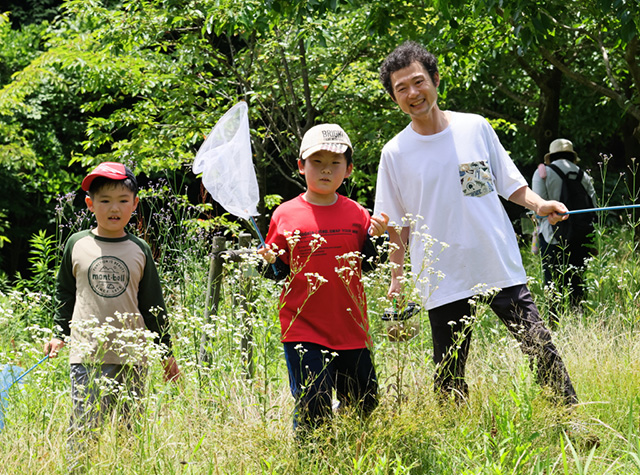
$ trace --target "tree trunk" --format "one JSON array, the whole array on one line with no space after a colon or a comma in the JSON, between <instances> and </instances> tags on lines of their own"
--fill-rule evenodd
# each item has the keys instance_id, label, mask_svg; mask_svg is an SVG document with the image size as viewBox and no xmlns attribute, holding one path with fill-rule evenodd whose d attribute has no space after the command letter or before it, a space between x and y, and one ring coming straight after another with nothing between
<instances>
[{"instance_id":1,"label":"tree trunk","mask_svg":"<svg viewBox=\"0 0 640 475\"><path fill-rule=\"evenodd\" d=\"M538 110L538 118L535 125L534 134L537 147L537 152L538 162L542 163L544 155L548 152L550 143L557 138L559 133L560 107L560 95L563 75L561 71L553 67L542 72L539 77L540 99L541 104Z\"/></svg>"}]
</instances>

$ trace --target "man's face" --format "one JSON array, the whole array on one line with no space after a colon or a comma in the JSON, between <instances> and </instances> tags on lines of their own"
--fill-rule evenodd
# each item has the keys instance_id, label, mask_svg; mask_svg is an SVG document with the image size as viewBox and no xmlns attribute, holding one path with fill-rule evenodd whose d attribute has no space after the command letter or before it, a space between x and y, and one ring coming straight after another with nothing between
<instances>
[{"instance_id":1,"label":"man's face","mask_svg":"<svg viewBox=\"0 0 640 475\"><path fill-rule=\"evenodd\" d=\"M436 72L434 75L435 84L427 71L421 63L416 61L407 67L396 71L390 75L391 83L395 98L393 98L403 112L407 113L412 118L424 118L428 116L432 113L437 102L437 87L439 84L439 76Z\"/></svg>"}]
</instances>

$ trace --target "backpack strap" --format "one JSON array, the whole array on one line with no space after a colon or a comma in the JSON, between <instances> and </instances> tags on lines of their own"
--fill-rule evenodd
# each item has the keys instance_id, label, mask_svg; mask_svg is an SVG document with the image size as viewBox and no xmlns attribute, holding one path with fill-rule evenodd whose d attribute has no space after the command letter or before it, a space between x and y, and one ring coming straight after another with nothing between
<instances>
[{"instance_id":1,"label":"backpack strap","mask_svg":"<svg viewBox=\"0 0 640 475\"><path fill-rule=\"evenodd\" d=\"M552 163L547 166L550 167L564 182L567 178L567 174L566 174L557 166ZM577 178L577 181L581 183L584 175L584 171L580 168L577 169L579 170L574 172L572 171L568 173L571 174L575 174Z\"/></svg>"},{"instance_id":2,"label":"backpack strap","mask_svg":"<svg viewBox=\"0 0 640 475\"><path fill-rule=\"evenodd\" d=\"M563 181L566 179L566 175L558 166L553 164L549 164L548 167L552 169Z\"/></svg>"}]
</instances>

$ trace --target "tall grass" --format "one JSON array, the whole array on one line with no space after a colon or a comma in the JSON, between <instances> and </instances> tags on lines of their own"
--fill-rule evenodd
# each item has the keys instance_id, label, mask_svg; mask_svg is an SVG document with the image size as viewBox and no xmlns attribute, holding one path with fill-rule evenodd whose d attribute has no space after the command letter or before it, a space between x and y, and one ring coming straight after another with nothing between
<instances>
[{"instance_id":1,"label":"tall grass","mask_svg":"<svg viewBox=\"0 0 640 475\"><path fill-rule=\"evenodd\" d=\"M640 472L640 339L638 333L640 260L634 234L637 222L630 216L613 226L603 223L598 227L598 254L588 265L586 305L580 313L567 306L554 337L572 377L581 402L571 413L557 407L536 383L529 364L498 319L485 308L479 310L467 369L470 397L459 405L438 402L432 392L433 368L429 324L425 314L420 315L422 331L409 342L390 342L380 317L389 303L385 298L389 271L384 265L365 279L382 403L366 421L344 412L318 431L312 442L301 444L292 437L291 418L293 404L279 338L278 305L279 285L254 277L248 315L243 305L247 272L255 262L225 263L221 300L215 316L204 315L211 236L227 231L229 247L233 247L239 227L229 232L224 223L200 220L207 207L192 207L166 183L145 191L135 230L153 242L169 305L175 352L184 375L181 385L164 384L159 361L152 361L142 415L130 429L115 417L103 425L87 456L92 474L500 474L628 474ZM65 354L36 368L22 385L13 388L5 410L6 425L0 436L0 474L66 473L66 442L70 413L68 362ZM41 269L36 291L24 285L0 293L0 362L29 367L41 354L42 342L49 338L52 277ZM523 246L523 255L535 297L544 313L548 296L541 285L540 261ZM247 371L242 329L250 327L253 373ZM199 361L201 337L205 331L211 343L209 364ZM52 260L52 245L41 237L42 259ZM87 223L90 217L61 216L59 221ZM53 249L59 253L66 232L59 234Z\"/></svg>"}]
</instances>

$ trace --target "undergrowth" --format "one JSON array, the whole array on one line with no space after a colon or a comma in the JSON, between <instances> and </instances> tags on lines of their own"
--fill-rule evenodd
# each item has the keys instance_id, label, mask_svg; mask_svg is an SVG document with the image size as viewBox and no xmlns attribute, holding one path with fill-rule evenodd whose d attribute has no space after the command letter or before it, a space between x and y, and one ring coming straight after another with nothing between
<instances>
[{"instance_id":1,"label":"undergrowth","mask_svg":"<svg viewBox=\"0 0 640 475\"><path fill-rule=\"evenodd\" d=\"M640 343L638 323L640 316L640 267L634 215L614 224L601 222L596 233L597 254L588 262L586 299L580 311L565 305L554 337L581 400L571 412L556 406L536 382L529 364L499 320L487 308L479 308L467 371L471 396L460 404L438 402L432 393L433 361L428 320L424 311L417 316L422 328L410 342L389 341L381 315L390 304L386 299L389 270L385 264L365 278L375 361L380 386L381 404L366 421L342 411L303 444L293 437L290 420L293 407L281 345L277 311L280 286L257 275L255 255L236 263L225 259L219 304L214 315L205 313L212 237L226 231L227 248L236 247L241 226L206 220L207 208L191 206L164 184L146 191L147 206L142 209L132 230L152 241L168 301L175 354L184 375L180 385L164 384L159 361L152 360L141 417L128 429L115 417L103 425L87 454L88 473L97 474L528 474L627 474L640 472ZM68 361L65 354L45 362L12 388L5 400L5 427L0 433L0 474L66 473L66 443L70 412ZM43 342L51 336L54 275L49 269L57 262L64 240L73 229L89 226L90 217L61 205L58 216L61 233L52 240L43 235L33 237L34 278L0 292L0 363L28 368L41 358ZM551 296L542 286L539 257L531 254L523 241L523 256L534 296L544 315L550 298L566 299L566 295ZM209 357L202 360L204 334Z\"/></svg>"}]
</instances>

